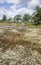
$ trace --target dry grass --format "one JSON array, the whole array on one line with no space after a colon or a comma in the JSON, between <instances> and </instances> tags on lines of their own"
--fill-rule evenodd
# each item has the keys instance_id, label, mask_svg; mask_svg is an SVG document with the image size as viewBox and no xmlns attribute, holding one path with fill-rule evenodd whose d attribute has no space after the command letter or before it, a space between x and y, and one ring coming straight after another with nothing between
<instances>
[{"instance_id":1,"label":"dry grass","mask_svg":"<svg viewBox=\"0 0 41 65\"><path fill-rule=\"evenodd\" d=\"M37 41L38 42L38 37L37 34L35 34L35 31L32 33L32 32L29 32L28 34L25 33L23 36L22 34L19 33L15 33L15 32L8 31L8 30L6 31L6 30L2 34L0 34L0 47L3 47L3 49L5 49L5 50L9 48L13 48L17 44L21 45L22 44L22 45L27 45L30 44L30 45L35 45L35 48L39 47L40 48L41 47L40 44L37 44L35 41ZM32 42L34 43L32 44ZM27 34L25 35L25 34ZM33 40L35 40L33 41ZM33 35L34 34L34 35ZM37 37L37 38L36 37ZM41 40L41 39L40 40ZM37 45L38 45L38 46ZM32 47L33 47L33 46ZM37 47L36 46L37 46ZM39 46L40 46L40 47Z\"/></svg>"},{"instance_id":2,"label":"dry grass","mask_svg":"<svg viewBox=\"0 0 41 65\"><path fill-rule=\"evenodd\" d=\"M36 32L36 29L35 28L33 33L33 29L32 30L30 29L28 30L28 32L26 31L26 32L24 32L24 35L21 34L16 32L17 33L13 32L11 30L4 30L4 32L3 33L0 33L0 65L41 65L41 45L36 43L34 43L34 42L32 43L32 41L31 40L33 40L32 38L34 37L34 38L37 37L37 34L39 35L41 35L41 34L38 33L36 34L35 33ZM31 40L30 39L28 40L28 38L31 38ZM39 29L38 31L40 31ZM23 30L22 33L23 33ZM29 33L28 32L29 32ZM27 33L27 34L26 34ZM33 34L34 34L34 35Z\"/></svg>"},{"instance_id":3,"label":"dry grass","mask_svg":"<svg viewBox=\"0 0 41 65\"><path fill-rule=\"evenodd\" d=\"M41 28L28 28L26 31L24 38L24 39L29 41L33 43L36 43L41 45Z\"/></svg>"}]
</instances>

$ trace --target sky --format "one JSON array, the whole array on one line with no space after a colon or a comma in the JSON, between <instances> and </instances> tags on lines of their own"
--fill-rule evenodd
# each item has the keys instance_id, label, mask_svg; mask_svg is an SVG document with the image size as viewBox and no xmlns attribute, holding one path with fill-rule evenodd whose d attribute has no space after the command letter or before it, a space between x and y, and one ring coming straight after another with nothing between
<instances>
[{"instance_id":1,"label":"sky","mask_svg":"<svg viewBox=\"0 0 41 65\"><path fill-rule=\"evenodd\" d=\"M0 0L0 19L4 16L2 15L6 15L8 19L10 16L10 18L16 16L17 14L24 15L26 13L32 15L34 11L35 6L39 5L41 8L41 0Z\"/></svg>"}]
</instances>

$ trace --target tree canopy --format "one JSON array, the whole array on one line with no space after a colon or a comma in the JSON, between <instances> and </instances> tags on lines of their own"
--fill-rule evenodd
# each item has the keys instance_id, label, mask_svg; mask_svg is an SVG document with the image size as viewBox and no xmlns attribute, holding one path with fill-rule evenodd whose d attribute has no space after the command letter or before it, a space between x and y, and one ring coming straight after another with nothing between
<instances>
[{"instance_id":1,"label":"tree canopy","mask_svg":"<svg viewBox=\"0 0 41 65\"><path fill-rule=\"evenodd\" d=\"M37 6L36 5L35 11L33 15L33 18L34 22L36 25L41 24L41 7Z\"/></svg>"},{"instance_id":2,"label":"tree canopy","mask_svg":"<svg viewBox=\"0 0 41 65\"><path fill-rule=\"evenodd\" d=\"M14 17L14 21L19 22L20 19L21 21L21 15L17 15Z\"/></svg>"},{"instance_id":3,"label":"tree canopy","mask_svg":"<svg viewBox=\"0 0 41 65\"><path fill-rule=\"evenodd\" d=\"M36 6L34 10L36 11L31 15L30 15L26 13L25 12L24 16L20 17L22 16L20 14L16 15L13 19L14 22L21 22L19 21L25 22L29 22L30 19L31 23L33 21L35 25L37 25L41 24L41 7L37 6ZM7 19L6 15L3 15L2 21L6 21ZM12 21L12 18L10 18L9 17L8 22Z\"/></svg>"},{"instance_id":4,"label":"tree canopy","mask_svg":"<svg viewBox=\"0 0 41 65\"><path fill-rule=\"evenodd\" d=\"M4 14L2 20L5 21L7 20L6 14L5 16Z\"/></svg>"},{"instance_id":5,"label":"tree canopy","mask_svg":"<svg viewBox=\"0 0 41 65\"><path fill-rule=\"evenodd\" d=\"M29 21L30 17L30 15L28 14L24 14L23 19L24 22L27 21L25 22Z\"/></svg>"}]
</instances>

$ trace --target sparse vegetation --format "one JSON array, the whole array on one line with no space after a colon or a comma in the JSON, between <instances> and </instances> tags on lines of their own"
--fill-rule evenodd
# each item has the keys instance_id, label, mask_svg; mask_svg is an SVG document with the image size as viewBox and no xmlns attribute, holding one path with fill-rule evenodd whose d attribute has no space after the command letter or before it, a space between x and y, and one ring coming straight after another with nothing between
<instances>
[{"instance_id":1,"label":"sparse vegetation","mask_svg":"<svg viewBox=\"0 0 41 65\"><path fill-rule=\"evenodd\" d=\"M35 11L33 15L25 14L23 15L25 16L17 15L13 18L11 18L7 19L6 15L3 15L2 21L1 19L0 22L0 65L41 65L41 7L37 6L35 9ZM12 25L12 29L11 27Z\"/></svg>"},{"instance_id":2,"label":"sparse vegetation","mask_svg":"<svg viewBox=\"0 0 41 65\"><path fill-rule=\"evenodd\" d=\"M41 36L41 35L40 32L41 30L39 29L35 29L31 28L33 29L29 28L24 32L24 36L23 33L21 35L20 31L16 32L15 33L14 29L8 30L3 30L3 34L0 29L0 33L1 31L0 36L0 65L2 64L5 65L14 65L19 64L24 65L22 64L26 65L30 64L28 65L35 65L33 64L38 65L38 64L41 65L41 42L40 42L40 44L38 40L40 40L40 41L41 41L41 40L39 37L40 35ZM35 38L37 39L36 42L37 40L37 44L35 41ZM16 31L17 31L17 30L16 29ZM37 31L38 31L38 32L37 33ZM26 35L26 33L27 33L27 34ZM39 38L39 39L38 39L37 38ZM31 40L32 40L32 41L31 42ZM33 41L35 42L32 42Z\"/></svg>"}]
</instances>

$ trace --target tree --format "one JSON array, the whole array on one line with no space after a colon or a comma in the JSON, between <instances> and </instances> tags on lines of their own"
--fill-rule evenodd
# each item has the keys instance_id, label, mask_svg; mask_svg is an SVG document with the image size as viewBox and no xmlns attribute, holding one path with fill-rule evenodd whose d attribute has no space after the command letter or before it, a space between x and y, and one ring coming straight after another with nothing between
<instances>
[{"instance_id":1,"label":"tree","mask_svg":"<svg viewBox=\"0 0 41 65\"><path fill-rule=\"evenodd\" d=\"M38 25L41 24L41 8L38 6L36 6L35 11L33 15L34 24Z\"/></svg>"},{"instance_id":2,"label":"tree","mask_svg":"<svg viewBox=\"0 0 41 65\"><path fill-rule=\"evenodd\" d=\"M2 20L5 21L6 21L7 18L6 15L3 15L3 16Z\"/></svg>"},{"instance_id":3,"label":"tree","mask_svg":"<svg viewBox=\"0 0 41 65\"><path fill-rule=\"evenodd\" d=\"M28 14L24 14L23 19L24 23L25 22L29 21L30 17L30 15Z\"/></svg>"},{"instance_id":4,"label":"tree","mask_svg":"<svg viewBox=\"0 0 41 65\"><path fill-rule=\"evenodd\" d=\"M20 22L18 21L21 20L21 15L16 15L14 18L15 23L16 22Z\"/></svg>"}]
</instances>

